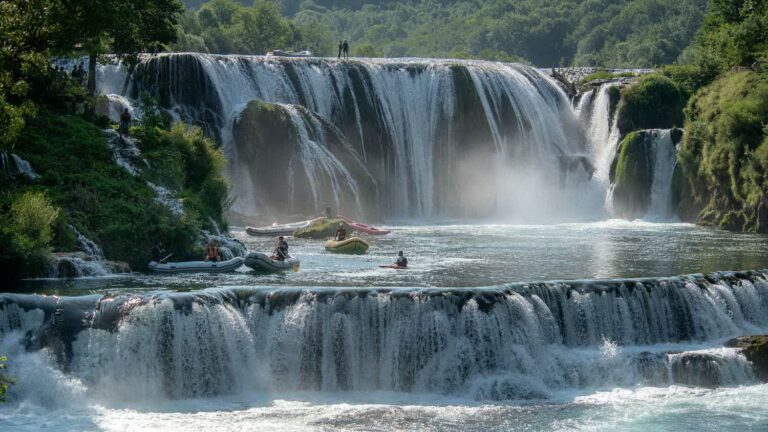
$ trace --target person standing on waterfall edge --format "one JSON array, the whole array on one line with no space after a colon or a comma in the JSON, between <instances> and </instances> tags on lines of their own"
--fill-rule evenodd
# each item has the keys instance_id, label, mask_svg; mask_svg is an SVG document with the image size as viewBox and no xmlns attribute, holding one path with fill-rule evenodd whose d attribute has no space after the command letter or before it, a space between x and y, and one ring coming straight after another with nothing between
<instances>
[{"instance_id":1,"label":"person standing on waterfall edge","mask_svg":"<svg viewBox=\"0 0 768 432\"><path fill-rule=\"evenodd\" d=\"M120 122L118 130L120 136L127 135L132 122L132 118L129 112L128 108L125 108L123 113L120 116Z\"/></svg>"},{"instance_id":2,"label":"person standing on waterfall edge","mask_svg":"<svg viewBox=\"0 0 768 432\"><path fill-rule=\"evenodd\" d=\"M338 46L338 59L341 59L343 51L343 41L340 40Z\"/></svg>"},{"instance_id":3,"label":"person standing on waterfall edge","mask_svg":"<svg viewBox=\"0 0 768 432\"><path fill-rule=\"evenodd\" d=\"M343 48L344 56L347 60L349 57L349 45L347 41L345 39L343 42Z\"/></svg>"}]
</instances>

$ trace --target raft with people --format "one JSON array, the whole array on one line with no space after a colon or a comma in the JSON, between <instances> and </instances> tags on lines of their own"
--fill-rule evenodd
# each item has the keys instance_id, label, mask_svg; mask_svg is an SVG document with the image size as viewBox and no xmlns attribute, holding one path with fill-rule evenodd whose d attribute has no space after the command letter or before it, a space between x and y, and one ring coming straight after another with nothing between
<instances>
[{"instance_id":1,"label":"raft with people","mask_svg":"<svg viewBox=\"0 0 768 432\"><path fill-rule=\"evenodd\" d=\"M284 260L276 259L266 253L258 252L252 252L245 256L244 265L253 270L270 272L285 271L289 270L298 271L301 262L295 257L289 257Z\"/></svg>"},{"instance_id":2,"label":"raft with people","mask_svg":"<svg viewBox=\"0 0 768 432\"><path fill-rule=\"evenodd\" d=\"M325 242L324 246L327 251L335 253L346 254L365 254L369 248L369 244L359 237L351 237L341 240L331 239Z\"/></svg>"}]
</instances>

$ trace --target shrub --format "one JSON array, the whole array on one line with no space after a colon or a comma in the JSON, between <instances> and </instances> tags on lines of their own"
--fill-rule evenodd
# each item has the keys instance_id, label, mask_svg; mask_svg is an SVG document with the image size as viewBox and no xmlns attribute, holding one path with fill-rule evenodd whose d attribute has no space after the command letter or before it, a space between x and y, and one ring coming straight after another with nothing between
<instances>
[{"instance_id":1,"label":"shrub","mask_svg":"<svg viewBox=\"0 0 768 432\"><path fill-rule=\"evenodd\" d=\"M657 74L645 75L632 85L623 89L621 93L622 98L619 107L619 115L618 124L620 131L624 134L634 131L643 129L679 127L683 125L683 110L686 100L682 92L675 82L665 76Z\"/></svg>"}]
</instances>

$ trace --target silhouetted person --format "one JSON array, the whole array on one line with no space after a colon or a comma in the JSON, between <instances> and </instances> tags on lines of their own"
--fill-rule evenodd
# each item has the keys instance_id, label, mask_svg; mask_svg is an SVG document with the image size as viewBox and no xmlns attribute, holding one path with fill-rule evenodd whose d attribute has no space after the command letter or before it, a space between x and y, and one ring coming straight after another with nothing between
<instances>
[{"instance_id":1,"label":"silhouetted person","mask_svg":"<svg viewBox=\"0 0 768 432\"><path fill-rule=\"evenodd\" d=\"M408 266L408 261L406 257L404 255L403 251L399 251L397 261L396 259L395 265L398 267L403 268L407 268Z\"/></svg>"},{"instance_id":2,"label":"silhouetted person","mask_svg":"<svg viewBox=\"0 0 768 432\"><path fill-rule=\"evenodd\" d=\"M343 42L343 50L345 58L347 58L348 60L349 54L349 45L347 41L345 39Z\"/></svg>"},{"instance_id":3,"label":"silhouetted person","mask_svg":"<svg viewBox=\"0 0 768 432\"><path fill-rule=\"evenodd\" d=\"M151 249L152 261L156 262L157 263L163 263L163 259L162 254L165 252L162 248L162 243L158 240L153 247Z\"/></svg>"},{"instance_id":4,"label":"silhouetted person","mask_svg":"<svg viewBox=\"0 0 768 432\"><path fill-rule=\"evenodd\" d=\"M338 59L340 59L342 55L343 51L343 43L341 40L338 45Z\"/></svg>"},{"instance_id":5,"label":"silhouetted person","mask_svg":"<svg viewBox=\"0 0 768 432\"><path fill-rule=\"evenodd\" d=\"M118 131L120 135L127 134L129 129L131 125L132 119L130 114L128 108L125 108L123 112L120 116L120 122Z\"/></svg>"}]
</instances>

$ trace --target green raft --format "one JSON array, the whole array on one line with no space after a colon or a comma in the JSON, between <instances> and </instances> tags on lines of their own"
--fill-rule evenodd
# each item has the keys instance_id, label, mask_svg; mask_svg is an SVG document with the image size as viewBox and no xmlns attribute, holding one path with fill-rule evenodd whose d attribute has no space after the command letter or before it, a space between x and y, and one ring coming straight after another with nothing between
<instances>
[{"instance_id":1,"label":"green raft","mask_svg":"<svg viewBox=\"0 0 768 432\"><path fill-rule=\"evenodd\" d=\"M364 254L368 250L369 246L365 241L357 237L351 237L342 241L337 241L333 239L326 241L324 245L326 250L334 253L349 254Z\"/></svg>"}]
</instances>

